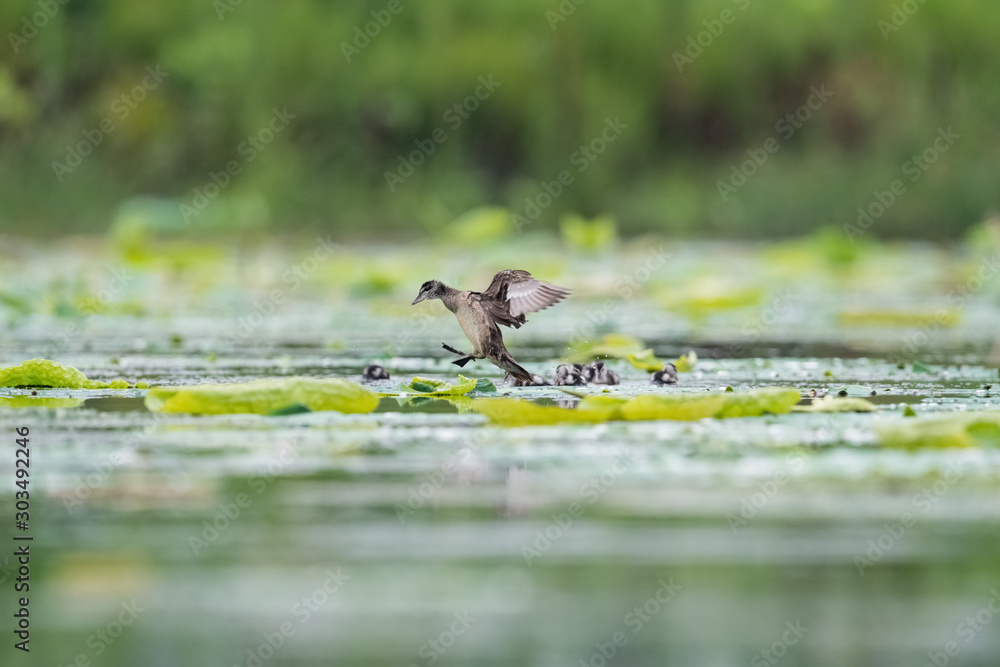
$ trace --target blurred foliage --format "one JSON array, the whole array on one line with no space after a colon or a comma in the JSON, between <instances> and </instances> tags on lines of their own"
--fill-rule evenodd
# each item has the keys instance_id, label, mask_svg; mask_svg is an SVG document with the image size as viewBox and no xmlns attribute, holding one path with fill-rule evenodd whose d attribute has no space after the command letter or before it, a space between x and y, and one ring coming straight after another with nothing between
<instances>
[{"instance_id":1,"label":"blurred foliage","mask_svg":"<svg viewBox=\"0 0 1000 667\"><path fill-rule=\"evenodd\" d=\"M105 230L121 204L135 197L154 197L185 206L188 230L232 236L232 229L321 229L347 236L374 236L390 230L416 236L435 231L475 206L502 206L540 229L555 229L564 214L613 215L624 235L651 230L690 235L797 235L814 227L853 224L899 178L907 188L870 226L874 236L952 237L998 208L995 160L1000 112L1000 5L984 1L916 4L912 15L900 14L895 0L777 0L764 4L729 0L618 3L590 0L560 22L551 20L559 5L518 0L490 5L450 0L427 3L404 1L398 14L388 14L384 0L332 4L306 0L288 5L181 0L150 5L119 0L43 5L34 0L13 0L0 7L0 32L8 37L0 67L0 226L35 233ZM911 180L904 167L949 127L959 137ZM746 182L723 199L718 186L741 170ZM833 95L813 109L805 106L818 89ZM779 148L758 165L763 146L773 138Z\"/></svg>"}]
</instances>

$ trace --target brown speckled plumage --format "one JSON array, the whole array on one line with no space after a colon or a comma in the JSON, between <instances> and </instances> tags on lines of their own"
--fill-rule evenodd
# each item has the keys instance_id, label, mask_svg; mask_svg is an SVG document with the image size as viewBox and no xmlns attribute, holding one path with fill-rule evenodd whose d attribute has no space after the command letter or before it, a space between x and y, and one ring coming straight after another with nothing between
<instances>
[{"instance_id":1,"label":"brown speckled plumage","mask_svg":"<svg viewBox=\"0 0 1000 667\"><path fill-rule=\"evenodd\" d=\"M544 309L559 302L569 294L570 290L534 279L528 271L507 269L498 272L484 292L461 291L436 281L428 281L422 285L414 304L427 299L440 298L446 307L455 314L463 331L473 346L472 353L465 354L446 345L446 349L461 355L454 363L462 367L471 360L485 358L517 379L530 382L532 376L515 361L506 348L498 325L518 328L526 322L526 314Z\"/></svg>"}]
</instances>

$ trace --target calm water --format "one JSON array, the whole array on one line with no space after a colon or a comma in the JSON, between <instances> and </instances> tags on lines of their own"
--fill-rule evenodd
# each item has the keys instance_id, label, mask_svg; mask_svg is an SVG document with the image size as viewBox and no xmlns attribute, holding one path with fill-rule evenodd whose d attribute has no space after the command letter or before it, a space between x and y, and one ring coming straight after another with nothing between
<instances>
[{"instance_id":1,"label":"calm water","mask_svg":"<svg viewBox=\"0 0 1000 667\"><path fill-rule=\"evenodd\" d=\"M415 405L387 397L372 415L313 413L280 417L155 415L144 410L141 391L39 391L39 398L74 399L61 407L0 408L0 430L8 442L0 473L13 480L14 428L31 428L31 656L12 649L13 548L0 556L6 620L3 665L188 665L925 665L996 665L1000 651L992 607L1000 611L1000 454L994 449L900 451L880 447L876 425L901 422L904 403L925 419L944 413L997 408L995 364L989 360L997 313L995 292L986 289L962 306L960 323L928 334L921 326L846 326L843 309L922 308L944 304L966 259L913 250L922 261L909 282L874 291L835 282L833 269L786 282L774 276L752 303L704 313L665 304L653 293L622 301L592 332L623 331L644 339L665 359L695 348L702 360L674 392L784 384L823 391L853 384L872 387L880 411L873 414L803 414L693 423L663 422L501 429L442 400ZM253 324L269 282L246 285L257 264L248 262L201 285L189 272L174 280L162 269L139 271L113 303L143 306L86 317L47 312L7 313L0 366L43 355L77 367L93 378L184 384L294 375L357 378L364 362L386 364L394 379L372 387L389 393L416 374L455 378L439 343L464 344L456 323L431 308L412 315L407 284L370 297L320 276ZM582 294L509 336L515 355L534 371L550 373L583 322L598 320L607 296L587 284L612 284L645 257L640 247L597 266L563 268ZM768 259L728 249L678 246L679 259L652 286L697 273L704 263L723 279L735 266L760 276ZM626 394L651 391L645 373L614 361ZM925 369L879 361L902 351L911 340ZM0 521L14 526L13 481L3 483ZM903 261L892 255L857 269L860 281ZM509 390L542 401L568 398L549 387ZM779 310L774 301L785 283L799 290L793 307ZM500 379L496 369L480 361L462 373ZM83 268L89 262L68 251L61 263ZM86 291L97 294L102 267L95 267ZM16 269L39 272L35 257ZM28 394L27 390L0 390L0 398Z\"/></svg>"}]
</instances>

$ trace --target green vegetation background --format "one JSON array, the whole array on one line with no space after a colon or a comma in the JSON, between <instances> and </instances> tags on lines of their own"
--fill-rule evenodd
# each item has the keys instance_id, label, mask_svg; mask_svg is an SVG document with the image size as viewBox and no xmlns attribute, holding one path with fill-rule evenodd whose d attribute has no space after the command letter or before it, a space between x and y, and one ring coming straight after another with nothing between
<instances>
[{"instance_id":1,"label":"green vegetation background","mask_svg":"<svg viewBox=\"0 0 1000 667\"><path fill-rule=\"evenodd\" d=\"M30 234L104 231L124 203L138 196L154 196L170 217L231 160L242 160L239 144L266 125L277 107L296 117L195 219L192 228L318 229L347 236L382 236L387 228L416 236L439 229L467 209L492 203L521 214L546 182L568 168L575 178L533 224L550 229L564 212L613 215L626 233L654 230L693 236L763 237L800 234L816 227L849 223L898 177L910 157L931 146L940 128L950 128L961 137L876 223L877 235L951 238L996 209L1000 105L1000 4L984 0L959 3L879 0L659 1L563 0L566 21L551 23L560 1L401 0L401 10L348 62L343 49L389 0L338 3L175 0L171 2L15 0L0 8L0 229ZM771 136L781 148L725 202L717 184ZM448 137L407 180L390 191L384 174L438 128ZM834 95L788 140L776 133L775 124L806 101L812 86L824 86ZM52 162L66 162L67 149L109 117L115 127L74 170L57 178ZM599 135L609 117L629 127L582 173L570 160L575 150ZM444 112L475 92L479 77L491 77L501 86L455 129ZM735 18L680 72L674 58L725 9ZM141 83L148 67L159 67L169 75L123 118L115 101ZM54 14L26 42L17 40L38 13ZM886 33L895 10L899 29Z\"/></svg>"}]
</instances>

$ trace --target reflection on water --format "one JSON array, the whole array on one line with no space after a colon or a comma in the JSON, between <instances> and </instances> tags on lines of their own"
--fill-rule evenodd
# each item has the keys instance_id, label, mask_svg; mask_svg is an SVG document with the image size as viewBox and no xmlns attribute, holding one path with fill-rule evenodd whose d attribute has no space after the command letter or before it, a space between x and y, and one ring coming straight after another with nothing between
<instances>
[{"instance_id":1,"label":"reflection on water","mask_svg":"<svg viewBox=\"0 0 1000 667\"><path fill-rule=\"evenodd\" d=\"M831 283L800 284L800 306L770 328L739 338L760 309L666 318L646 302L623 303L614 325L644 339L665 359L694 347L703 359L677 390L651 387L646 375L621 362L610 362L624 381L612 394L789 384L821 394L854 384L875 389L878 414L804 414L694 423L660 422L498 429L451 401L386 397L372 415L309 413L278 417L155 415L144 410L141 391L39 391L39 407L23 407L29 392L4 389L0 433L25 424L32 428L31 655L19 655L6 640L0 650L3 665L570 665L856 665L996 665L1000 647L993 617L999 595L1000 452L990 449L901 451L879 448L873 424L901 420L904 403L923 415L997 408L995 368L981 365L996 319L993 304L971 301L960 324L926 346L920 366L876 361L899 350L899 334L838 327ZM456 369L436 354L459 334L452 319L435 319L399 343L411 313L386 302L344 319L316 313L322 294L302 291L281 314L232 347L220 342L241 313L205 311L231 301L211 291L200 311L180 317L92 318L84 334L66 340L58 358L103 381L119 377L165 384L226 382L292 374L357 379L364 364L378 360L394 377L371 386L389 392L416 374L453 379ZM512 334L512 350L532 371L550 374L589 303L583 298L537 318L546 324ZM13 320L0 346L4 364L42 354L65 321ZM906 261L916 277L895 301L921 306L923 290L946 284L931 263ZM659 285L693 274L694 253L679 252ZM551 386L515 390L545 403L575 402ZM0 558L2 584L8 592L17 570L9 548ZM12 486L0 493L0 521L14 525ZM616 269L596 267L597 283L613 285ZM500 378L482 361L462 373ZM10 624L13 596L4 594L5 616ZM8 455L0 464L6 480L13 469Z\"/></svg>"}]
</instances>

